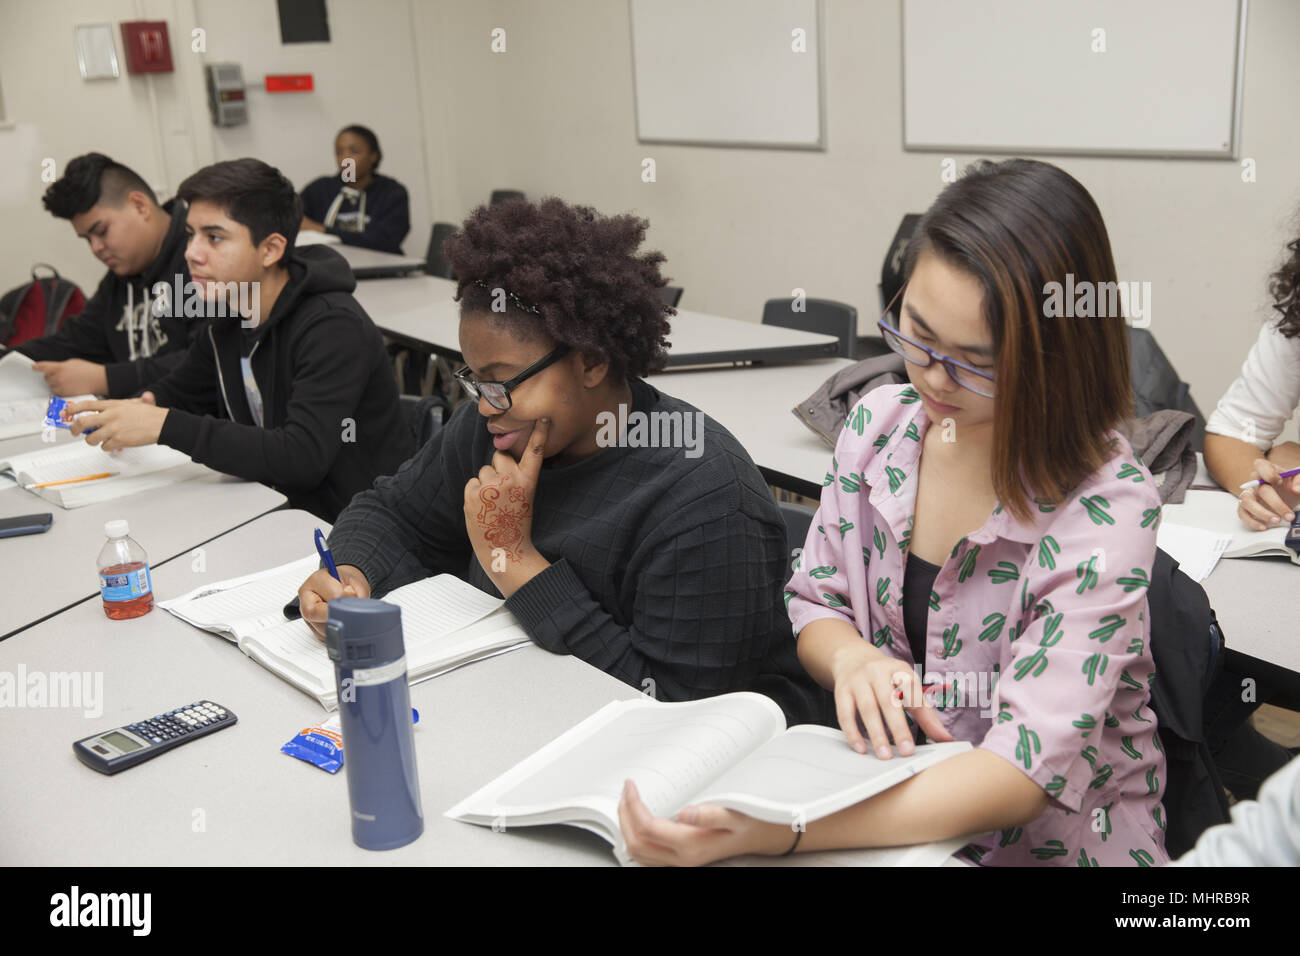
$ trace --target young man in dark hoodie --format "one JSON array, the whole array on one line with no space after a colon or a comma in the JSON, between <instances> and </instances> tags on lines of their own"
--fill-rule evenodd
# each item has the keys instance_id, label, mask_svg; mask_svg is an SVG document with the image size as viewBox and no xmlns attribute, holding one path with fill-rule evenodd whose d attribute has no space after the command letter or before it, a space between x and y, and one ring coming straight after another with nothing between
<instances>
[{"instance_id":1,"label":"young man in dark hoodie","mask_svg":"<svg viewBox=\"0 0 1300 956\"><path fill-rule=\"evenodd\" d=\"M31 358L55 395L100 394L115 398L132 397L175 367L200 331L203 322L185 318L180 303L173 303L170 293L154 296L154 287L171 289L186 282L184 204L173 200L160 207L153 191L134 171L97 152L71 159L62 178L48 188L42 200L49 213L71 222L78 236L87 240L93 254L109 268L81 315L68 318L55 334L23 343L14 350Z\"/></svg>"},{"instance_id":2,"label":"young man in dark hoodie","mask_svg":"<svg viewBox=\"0 0 1300 956\"><path fill-rule=\"evenodd\" d=\"M76 402L68 414L95 411L73 422L72 431L109 450L155 442L186 452L196 461L236 476L269 484L287 496L291 505L332 521L356 492L369 488L375 477L392 473L413 451L413 441L401 415L394 378L380 333L351 294L356 282L341 255L323 246L293 250L302 208L291 184L277 169L252 158L218 163L198 171L182 183L177 194L189 204L187 262L210 312L206 333L187 353L182 363L138 401Z\"/></svg>"}]
</instances>

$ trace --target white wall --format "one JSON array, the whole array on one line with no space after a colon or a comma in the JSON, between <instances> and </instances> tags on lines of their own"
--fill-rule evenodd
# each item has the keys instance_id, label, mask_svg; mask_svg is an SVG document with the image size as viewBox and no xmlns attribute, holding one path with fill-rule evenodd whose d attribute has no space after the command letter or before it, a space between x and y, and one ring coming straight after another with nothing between
<instances>
[{"instance_id":1,"label":"white wall","mask_svg":"<svg viewBox=\"0 0 1300 956\"><path fill-rule=\"evenodd\" d=\"M432 166L431 187L438 218L449 218L504 185L592 204L605 213L635 211L651 220L648 245L668 254L667 273L684 288L683 307L756 320L767 297L788 296L793 288L854 304L869 323L883 255L902 214L925 209L942 187L939 154L904 152L901 146L900 4L894 0L823 0L827 150L816 152L637 144L627 5L619 0L549 0L544 4L497 0L448 0L416 7L422 73ZM1300 81L1295 39L1300 33L1300 4L1290 0L1252 0L1249 8L1241 155L1256 160L1257 182L1242 183L1240 167L1231 161L1050 157L1092 191L1106 219L1121 279L1152 282L1153 331L1207 415L1231 381L1269 308L1264 281L1300 225L1293 217L1300 203L1300 131L1294 97ZM492 28L506 29L507 53L489 52ZM656 159L658 182L640 182L642 158ZM975 157L958 155L958 168Z\"/></svg>"},{"instance_id":2,"label":"white wall","mask_svg":"<svg viewBox=\"0 0 1300 956\"><path fill-rule=\"evenodd\" d=\"M0 128L0 212L7 226L0 234L0 291L23 282L33 260L49 261L89 292L104 272L66 222L52 218L42 207L41 159L54 158L58 176L70 157L99 150L137 170L165 201L184 177L206 163L252 155L279 167L299 188L334 169L333 137L340 127L356 122L375 129L385 154L380 170L406 184L411 200L412 230L403 247L410 254L423 255L429 237L429 203L409 0L332 0L327 4L332 43L281 45L275 4L267 0L0 0L0 76L9 128ZM137 19L167 20L176 72L151 78L126 74L119 23ZM206 104L204 63L240 62L248 88L250 123L222 130L212 126ZM73 41L75 25L100 22L112 23L122 75L117 80L83 81L78 72ZM313 93L269 95L257 87L267 73L313 73L316 87ZM191 51L191 29L204 28L207 53ZM149 95L151 84L157 106L157 123Z\"/></svg>"},{"instance_id":3,"label":"white wall","mask_svg":"<svg viewBox=\"0 0 1300 956\"><path fill-rule=\"evenodd\" d=\"M894 0L823 0L827 150L816 152L638 144L636 140L628 10L623 0L328 0L332 44L281 46L271 0L0 0L0 80L12 129L0 129L0 290L19 283L32 259L49 259L87 287L100 275L82 242L40 208L39 159L100 149L135 167L169 194L181 177L204 162L252 153L281 167L299 186L331 169L333 133L351 121L373 126L386 152L383 169L411 191L413 228L406 252L422 254L432 220L458 222L496 188L520 188L534 198L551 193L610 212L635 211L651 220L647 246L665 251L673 284L685 286L685 307L758 321L763 300L798 289L855 304L869 325L881 260L901 214L925 209L941 187L941 156L901 149L900 4ZM1121 279L1152 282L1153 330L1207 414L1235 375L1268 310L1265 281L1288 240L1300 233L1300 130L1293 98L1300 81L1294 38L1300 34L1300 2L1255 0L1249 6L1241 155L1256 160L1257 182L1242 183L1239 165L1221 161L1050 157L1091 189L1106 217ZM153 123L147 81L136 76L85 84L76 72L71 29L78 23L143 17L168 19L179 72L153 80L160 122ZM251 84L268 71L315 73L316 93L273 96L250 89L251 124L232 130L213 130L204 105L201 62L240 61ZM189 53L188 32L196 24L207 29L207 56ZM492 28L506 29L507 53L490 52ZM640 181L644 157L656 159L658 182Z\"/></svg>"}]
</instances>

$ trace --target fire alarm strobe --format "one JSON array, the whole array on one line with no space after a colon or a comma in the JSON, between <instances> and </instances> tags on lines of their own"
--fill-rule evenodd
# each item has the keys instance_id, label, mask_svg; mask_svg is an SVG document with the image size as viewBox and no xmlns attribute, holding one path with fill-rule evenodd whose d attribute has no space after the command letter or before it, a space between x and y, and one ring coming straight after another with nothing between
<instances>
[{"instance_id":1,"label":"fire alarm strobe","mask_svg":"<svg viewBox=\"0 0 1300 956\"><path fill-rule=\"evenodd\" d=\"M165 21L133 21L120 23L128 74L169 73L174 72L167 25Z\"/></svg>"}]
</instances>

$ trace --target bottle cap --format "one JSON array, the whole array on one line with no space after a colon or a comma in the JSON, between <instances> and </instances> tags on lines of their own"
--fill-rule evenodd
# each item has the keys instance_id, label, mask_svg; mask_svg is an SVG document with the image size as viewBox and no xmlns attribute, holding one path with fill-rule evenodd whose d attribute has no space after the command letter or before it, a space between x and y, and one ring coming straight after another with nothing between
<instances>
[{"instance_id":1,"label":"bottle cap","mask_svg":"<svg viewBox=\"0 0 1300 956\"><path fill-rule=\"evenodd\" d=\"M112 538L126 537L129 533L129 529L128 522L124 519L115 519L105 523L104 530L107 537Z\"/></svg>"}]
</instances>

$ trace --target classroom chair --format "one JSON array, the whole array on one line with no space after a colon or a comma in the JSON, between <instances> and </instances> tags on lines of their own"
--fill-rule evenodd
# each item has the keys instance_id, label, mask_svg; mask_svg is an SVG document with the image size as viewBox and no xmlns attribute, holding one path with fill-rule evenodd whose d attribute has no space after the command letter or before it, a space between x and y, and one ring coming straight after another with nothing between
<instances>
[{"instance_id":1,"label":"classroom chair","mask_svg":"<svg viewBox=\"0 0 1300 956\"><path fill-rule=\"evenodd\" d=\"M660 287L660 296L666 305L676 308L684 290L680 287L668 286Z\"/></svg>"},{"instance_id":2,"label":"classroom chair","mask_svg":"<svg viewBox=\"0 0 1300 956\"><path fill-rule=\"evenodd\" d=\"M807 536L812 521L816 513L815 509L792 502L778 501L778 507L785 522L787 533L787 546L786 551L788 555L796 548L802 548Z\"/></svg>"},{"instance_id":3,"label":"classroom chair","mask_svg":"<svg viewBox=\"0 0 1300 956\"><path fill-rule=\"evenodd\" d=\"M423 447L441 428L451 413L450 401L445 396L436 392L428 396L401 394L399 398L408 425L416 439L417 447Z\"/></svg>"},{"instance_id":4,"label":"classroom chair","mask_svg":"<svg viewBox=\"0 0 1300 956\"><path fill-rule=\"evenodd\" d=\"M525 195L522 191L506 189L492 191L490 201L490 205L496 205L502 202L513 199L525 200Z\"/></svg>"},{"instance_id":5,"label":"classroom chair","mask_svg":"<svg viewBox=\"0 0 1300 956\"><path fill-rule=\"evenodd\" d=\"M793 311L791 298L770 299L765 303L762 319L762 324L832 335L839 339L838 356L853 359L857 353L857 310L852 306L831 300L809 298L804 301L804 312Z\"/></svg>"},{"instance_id":6,"label":"classroom chair","mask_svg":"<svg viewBox=\"0 0 1300 956\"><path fill-rule=\"evenodd\" d=\"M455 279L452 268L442 251L443 243L457 231L457 227L449 223L435 223L432 228L430 241L426 252L425 273L430 275L448 279Z\"/></svg>"}]
</instances>

